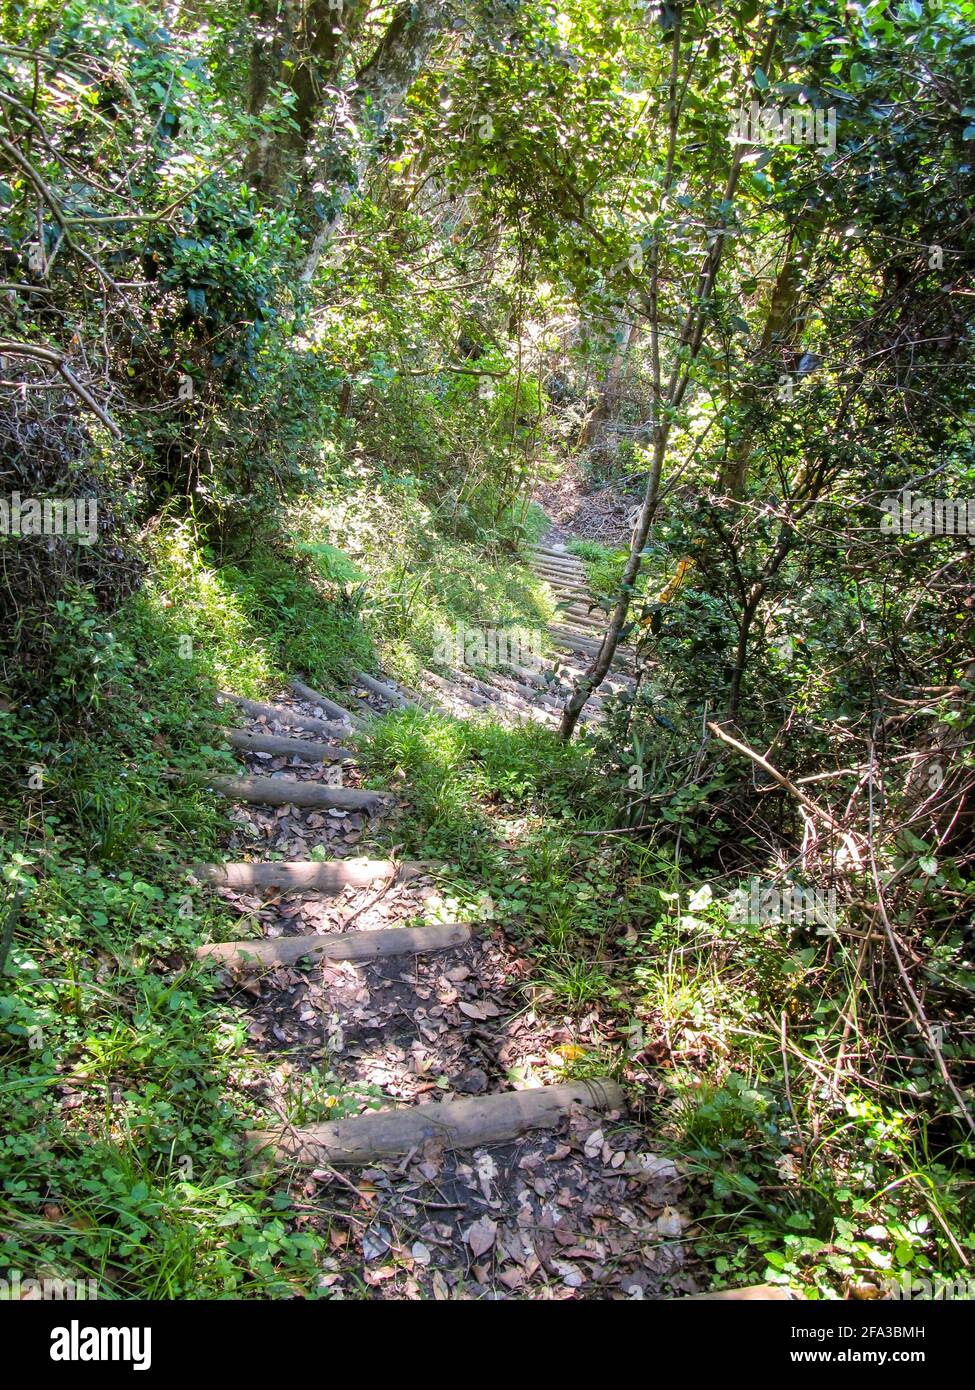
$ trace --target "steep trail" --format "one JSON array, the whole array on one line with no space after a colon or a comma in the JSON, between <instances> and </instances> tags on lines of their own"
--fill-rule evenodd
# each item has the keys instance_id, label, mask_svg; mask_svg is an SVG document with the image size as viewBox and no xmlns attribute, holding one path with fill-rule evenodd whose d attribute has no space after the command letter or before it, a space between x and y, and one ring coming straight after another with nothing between
<instances>
[{"instance_id":1,"label":"steep trail","mask_svg":"<svg viewBox=\"0 0 975 1390\"><path fill-rule=\"evenodd\" d=\"M611 1076L565 1081L566 1061L579 1052L574 1021L541 1017L526 1000L525 983L533 971L488 910L483 921L413 925L441 901L441 866L361 854L375 832L408 813L399 794L363 790L354 752L355 739L372 718L389 710L439 707L516 723L528 717L555 722L551 691L570 676L558 660L548 681L493 672L477 681L457 671L413 690L361 673L341 704L296 680L272 706L225 695L249 722L226 735L247 768L244 778L201 772L200 780L236 802L228 863L191 870L249 925L241 939L203 945L197 955L218 971L224 992L244 1017L249 1048L273 1062L271 1081L256 1082L255 1102L267 1121L250 1139L256 1162L283 1168L308 1225L328 1232L334 1256L323 1268L322 1283L336 1293L384 1298L652 1298L682 1296L695 1288L685 1268L688 1219L677 1208L685 1186L675 1163L648 1150L646 1131L627 1116L627 1101ZM560 594L580 585L579 563L538 552L532 562Z\"/></svg>"}]
</instances>

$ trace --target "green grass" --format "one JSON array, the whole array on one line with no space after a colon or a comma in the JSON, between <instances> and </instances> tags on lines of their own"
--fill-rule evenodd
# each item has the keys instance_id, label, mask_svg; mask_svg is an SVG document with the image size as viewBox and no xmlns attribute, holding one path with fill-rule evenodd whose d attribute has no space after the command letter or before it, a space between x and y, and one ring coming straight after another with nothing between
<instances>
[{"instance_id":1,"label":"green grass","mask_svg":"<svg viewBox=\"0 0 975 1390\"><path fill-rule=\"evenodd\" d=\"M589 585L595 594L606 597L613 596L617 593L622 582L628 551L620 548L609 548L593 541L578 540L570 543L568 551L583 560Z\"/></svg>"}]
</instances>

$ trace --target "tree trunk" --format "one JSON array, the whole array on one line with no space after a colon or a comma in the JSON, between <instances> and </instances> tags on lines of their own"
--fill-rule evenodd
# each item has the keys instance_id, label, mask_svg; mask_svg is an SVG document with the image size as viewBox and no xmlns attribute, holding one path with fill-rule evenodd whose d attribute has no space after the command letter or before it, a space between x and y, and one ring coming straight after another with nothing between
<instances>
[{"instance_id":1,"label":"tree trunk","mask_svg":"<svg viewBox=\"0 0 975 1390\"><path fill-rule=\"evenodd\" d=\"M291 113L298 128L263 135L249 152L244 171L251 185L268 195L280 187L289 167L296 171L324 106L326 88L334 83L369 8L364 0L347 0L338 8L331 7L328 0L309 0L309 4L288 0L280 6L271 0L265 0L255 17L265 30L275 26L271 37L259 36L252 46L248 86L248 112L258 116L265 106L272 86L278 84L290 88L295 98Z\"/></svg>"},{"instance_id":2,"label":"tree trunk","mask_svg":"<svg viewBox=\"0 0 975 1390\"><path fill-rule=\"evenodd\" d=\"M771 294L759 355L759 361L775 350L792 347L800 339L806 315L798 309L802 297L804 276L809 266L825 222L825 212L821 211L791 232L783 263ZM734 450L723 460L719 482L719 489L728 496L739 499L744 496L752 445L757 431L751 422L744 430ZM754 385L746 385L740 394L740 403L753 418L762 398L761 391Z\"/></svg>"},{"instance_id":3,"label":"tree trunk","mask_svg":"<svg viewBox=\"0 0 975 1390\"><path fill-rule=\"evenodd\" d=\"M374 54L358 74L351 98L351 115L357 127L370 126L368 135L361 139L352 174L338 175L329 210L321 217L299 279L304 287L311 283L325 250L340 226L346 206L359 187L369 161L371 140L400 108L437 38L448 22L450 15L447 7L432 0L422 0L401 10L391 22ZM349 153L333 147L314 181L327 182L336 169L348 167Z\"/></svg>"}]
</instances>

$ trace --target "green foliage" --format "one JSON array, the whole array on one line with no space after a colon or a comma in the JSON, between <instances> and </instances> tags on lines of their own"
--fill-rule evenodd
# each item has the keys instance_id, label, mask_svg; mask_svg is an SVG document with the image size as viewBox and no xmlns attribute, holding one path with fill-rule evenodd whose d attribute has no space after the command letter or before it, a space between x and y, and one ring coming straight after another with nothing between
<instances>
[{"instance_id":1,"label":"green foliage","mask_svg":"<svg viewBox=\"0 0 975 1390\"><path fill-rule=\"evenodd\" d=\"M532 962L534 1007L613 1021L565 1069L609 1068L661 1100L664 1140L696 1175L702 1254L723 1281L772 1276L829 1299L874 1271L952 1269L968 1246L971 1148L957 1100L924 1041L877 923L901 942L925 1005L950 1023L942 1057L964 1079L973 1061L970 861L972 622L967 538L880 528L883 501L924 478L948 498L975 495L970 409L975 14L970 3L647 7L618 2L465 6L462 43L446 27L415 60L416 79L394 112L357 106L357 82L381 63L391 7L360 7L306 50L302 7L161 9L135 0L32 0L6 7L0 26L0 281L6 399L0 441L4 493L98 498L100 540L0 535L0 793L3 1125L0 1153L5 1259L94 1274L111 1297L315 1294L320 1239L302 1234L285 1191L244 1176L236 1145L262 1068L191 954L216 909L181 885L185 858L214 852L227 826L209 797L179 779L201 759L233 766L211 729L217 688L260 697L297 673L326 690L377 664L410 682L434 660L439 632L460 624L538 628L553 614L517 553L548 525L531 496L538 478L554 479L586 420L616 430L581 466L630 486L645 481L660 440L664 479L625 631L641 657L639 692L611 702L600 735L566 748L549 732L402 714L375 724L362 756L373 781L402 784L411 812L395 829L406 852L447 861L439 915L475 920L487 897ZM801 784L877 863L848 870L849 936L782 935L686 897L701 881L833 853L771 781L706 737L716 718ZM835 148L787 137L729 143L729 123L753 98L766 107L835 113ZM288 1115L297 1122L351 1106L327 1070L294 1087ZM574 546L601 601L618 595L625 552L583 541ZM619 1041L635 1023L662 1043L650 1062Z\"/></svg>"}]
</instances>

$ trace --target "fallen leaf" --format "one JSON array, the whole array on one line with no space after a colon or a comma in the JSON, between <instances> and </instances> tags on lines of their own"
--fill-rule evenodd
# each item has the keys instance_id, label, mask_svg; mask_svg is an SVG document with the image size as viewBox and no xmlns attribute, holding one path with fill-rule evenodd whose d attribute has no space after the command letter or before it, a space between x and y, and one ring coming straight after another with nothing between
<instances>
[{"instance_id":1,"label":"fallen leaf","mask_svg":"<svg viewBox=\"0 0 975 1390\"><path fill-rule=\"evenodd\" d=\"M497 1232L497 1223L485 1216L472 1224L465 1233L465 1238L475 1258L485 1254L494 1244Z\"/></svg>"},{"instance_id":2,"label":"fallen leaf","mask_svg":"<svg viewBox=\"0 0 975 1390\"><path fill-rule=\"evenodd\" d=\"M682 1221L677 1209L669 1206L664 1208L657 1219L656 1226L658 1234L665 1237L679 1237L682 1229Z\"/></svg>"}]
</instances>

